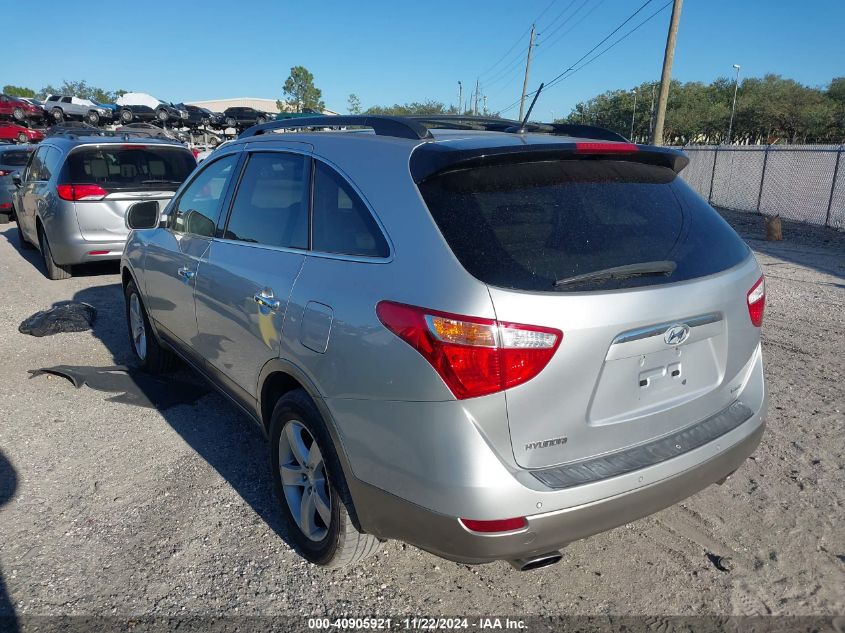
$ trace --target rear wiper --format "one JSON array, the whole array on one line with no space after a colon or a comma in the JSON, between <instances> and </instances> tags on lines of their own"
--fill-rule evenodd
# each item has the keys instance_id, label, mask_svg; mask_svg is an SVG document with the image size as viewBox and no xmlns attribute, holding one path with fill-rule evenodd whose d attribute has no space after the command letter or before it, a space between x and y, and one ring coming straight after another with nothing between
<instances>
[{"instance_id":1,"label":"rear wiper","mask_svg":"<svg viewBox=\"0 0 845 633\"><path fill-rule=\"evenodd\" d=\"M661 275L670 276L678 265L673 261L665 260L661 261L646 262L609 268L558 280L554 284L555 288L573 285L593 281L614 279L618 280L644 276Z\"/></svg>"}]
</instances>

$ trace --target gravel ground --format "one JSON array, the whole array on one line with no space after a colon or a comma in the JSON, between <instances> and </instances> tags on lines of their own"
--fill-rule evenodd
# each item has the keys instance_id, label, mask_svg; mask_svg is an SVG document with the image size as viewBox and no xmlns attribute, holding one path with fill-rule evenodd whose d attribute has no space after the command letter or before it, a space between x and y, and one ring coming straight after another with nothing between
<instances>
[{"instance_id":1,"label":"gravel ground","mask_svg":"<svg viewBox=\"0 0 845 633\"><path fill-rule=\"evenodd\" d=\"M845 613L845 533L843 529L845 388L845 234L786 223L783 243L763 242L762 220L754 215L726 214L755 250L768 277L768 306L763 332L767 380L771 394L769 427L759 450L733 478L663 512L568 547L560 564L529 573L516 573L505 562L473 567L451 563L400 543L389 542L378 555L351 569L329 572L305 564L286 544L272 497L264 437L217 393L161 412L108 401L105 394L47 376L29 379L26 370L58 364L106 365L130 361L117 266L89 267L67 282L47 281L37 254L20 249L14 224L0 227L0 383L0 613L106 615L312 614L754 614L833 615ZM100 311L95 331L36 338L17 333L17 325L31 313L67 299L88 301Z\"/></svg>"}]
</instances>

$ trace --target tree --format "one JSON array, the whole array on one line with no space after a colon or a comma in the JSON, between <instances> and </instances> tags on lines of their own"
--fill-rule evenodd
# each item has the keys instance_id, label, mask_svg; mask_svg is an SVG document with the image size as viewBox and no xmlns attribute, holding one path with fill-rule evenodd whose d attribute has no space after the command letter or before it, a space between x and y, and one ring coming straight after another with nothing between
<instances>
[{"instance_id":1,"label":"tree","mask_svg":"<svg viewBox=\"0 0 845 633\"><path fill-rule=\"evenodd\" d=\"M110 91L94 86L88 84L85 80L71 81L65 80L58 88L51 85L44 86L38 93L38 97L43 99L52 94L70 95L86 99L90 99L102 103L110 103L126 92L126 90Z\"/></svg>"},{"instance_id":2,"label":"tree","mask_svg":"<svg viewBox=\"0 0 845 633\"><path fill-rule=\"evenodd\" d=\"M322 92L314 84L314 77L304 66L295 66L291 68L290 74L283 86L283 92L290 102L294 104L297 112L301 112L307 109L321 111L325 109L325 105L322 99Z\"/></svg>"},{"instance_id":3,"label":"tree","mask_svg":"<svg viewBox=\"0 0 845 633\"><path fill-rule=\"evenodd\" d=\"M458 114L457 109L452 106L447 106L441 102L429 100L424 102L414 102L402 104L395 104L392 106L372 106L365 111L365 114L406 116L407 115L428 115L451 114Z\"/></svg>"},{"instance_id":4,"label":"tree","mask_svg":"<svg viewBox=\"0 0 845 633\"><path fill-rule=\"evenodd\" d=\"M36 96L36 92L30 88L11 85L5 85L2 90L3 94L14 97L20 97L33 98Z\"/></svg>"},{"instance_id":5,"label":"tree","mask_svg":"<svg viewBox=\"0 0 845 633\"><path fill-rule=\"evenodd\" d=\"M353 93L349 95L347 102L348 110L349 114L356 115L362 113L362 108L360 102L360 100L357 95Z\"/></svg>"}]
</instances>

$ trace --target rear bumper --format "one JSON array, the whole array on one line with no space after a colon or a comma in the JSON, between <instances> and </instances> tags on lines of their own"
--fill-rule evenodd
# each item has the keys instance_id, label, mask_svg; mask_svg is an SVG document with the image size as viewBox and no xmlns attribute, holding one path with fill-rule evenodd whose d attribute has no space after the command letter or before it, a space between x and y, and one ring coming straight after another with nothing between
<instances>
[{"instance_id":1,"label":"rear bumper","mask_svg":"<svg viewBox=\"0 0 845 633\"><path fill-rule=\"evenodd\" d=\"M349 482L362 529L380 537L403 540L445 558L466 563L480 563L495 560L510 560L544 554L561 548L569 543L616 527L649 515L670 506L723 479L737 469L759 444L765 425L765 405L742 425L712 442L680 457L661 464L662 469L676 463L695 461L693 465L655 481L652 476L657 467L646 468L632 473L641 482L650 482L622 493L573 506L527 516L527 527L520 531L494 535L483 535L466 530L455 517L428 510L369 484L356 480ZM515 516L505 509L499 508L499 516Z\"/></svg>"},{"instance_id":2,"label":"rear bumper","mask_svg":"<svg viewBox=\"0 0 845 633\"><path fill-rule=\"evenodd\" d=\"M98 261L117 261L121 258L125 245L125 239L118 241L102 242L86 241L79 234L72 236L58 236L50 240L50 248L57 264L64 265L72 265Z\"/></svg>"}]
</instances>

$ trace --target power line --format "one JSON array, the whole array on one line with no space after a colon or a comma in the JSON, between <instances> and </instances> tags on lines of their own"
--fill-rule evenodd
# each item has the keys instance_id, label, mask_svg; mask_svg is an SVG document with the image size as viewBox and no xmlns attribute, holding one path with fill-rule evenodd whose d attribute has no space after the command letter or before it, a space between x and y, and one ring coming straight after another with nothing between
<instances>
[{"instance_id":1,"label":"power line","mask_svg":"<svg viewBox=\"0 0 845 633\"><path fill-rule=\"evenodd\" d=\"M629 22L647 6L655 0L646 0L643 4L594 46L566 69L545 84L547 88L554 86L561 80L573 72L576 67ZM654 16L664 9L667 4L634 29L618 40L599 55L597 55L594 59L598 58L602 54L620 42ZM508 111L519 104L520 100L517 101L499 111L500 113ZM533 96L536 92L536 90L526 95L528 97Z\"/></svg>"},{"instance_id":2,"label":"power line","mask_svg":"<svg viewBox=\"0 0 845 633\"><path fill-rule=\"evenodd\" d=\"M576 10L558 25L548 33L542 32L543 37L541 42L545 42L549 38L551 37L570 21L580 12L589 0L583 0L581 4L576 8ZM572 0L567 8L573 4L577 0Z\"/></svg>"},{"instance_id":3,"label":"power line","mask_svg":"<svg viewBox=\"0 0 845 633\"><path fill-rule=\"evenodd\" d=\"M514 43L502 57L498 59L495 63L486 70L477 76L482 77L486 75L495 68L517 48L522 43L525 36L530 32L531 25L522 32L522 33ZM532 24L536 23L554 4L555 0L551 0L548 4L535 19Z\"/></svg>"},{"instance_id":4,"label":"power line","mask_svg":"<svg viewBox=\"0 0 845 633\"><path fill-rule=\"evenodd\" d=\"M558 43L563 40L564 37L573 30L602 5L605 0L598 0L593 5L588 12L587 12L577 21L564 31L552 42L544 46L545 51L552 48ZM546 43L544 39L542 43Z\"/></svg>"}]
</instances>

